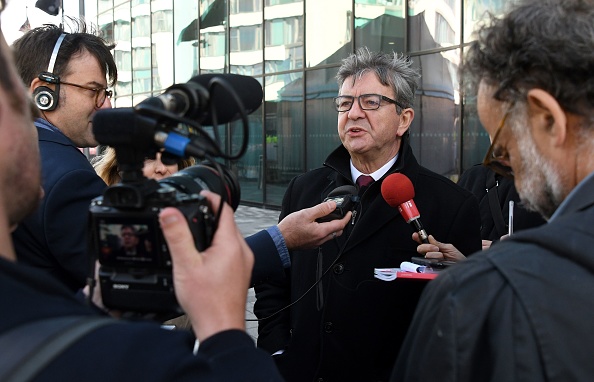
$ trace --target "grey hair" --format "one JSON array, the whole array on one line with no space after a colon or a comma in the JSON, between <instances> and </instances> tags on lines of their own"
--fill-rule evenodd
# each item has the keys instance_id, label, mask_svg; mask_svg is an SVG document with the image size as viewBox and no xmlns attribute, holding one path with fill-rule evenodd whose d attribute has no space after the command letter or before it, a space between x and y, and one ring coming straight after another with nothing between
<instances>
[{"instance_id":1,"label":"grey hair","mask_svg":"<svg viewBox=\"0 0 594 382\"><path fill-rule=\"evenodd\" d=\"M527 90L537 88L545 90L554 97L564 110L586 117L591 125L594 118L594 2L590 0L525 0L516 5L502 19L490 14L489 21L478 30L477 40L471 43L460 71L471 92L475 92L481 80L496 88L494 99L512 103L524 100Z\"/></svg>"},{"instance_id":2,"label":"grey hair","mask_svg":"<svg viewBox=\"0 0 594 382\"><path fill-rule=\"evenodd\" d=\"M412 60L407 56L393 52L391 54L380 52L370 52L367 47L362 47L348 57L343 60L336 77L340 89L347 78L353 77L353 81L360 78L365 74L369 72L374 72L382 84L392 88L398 101L406 107L412 107L420 76L418 70L412 67Z\"/></svg>"}]
</instances>

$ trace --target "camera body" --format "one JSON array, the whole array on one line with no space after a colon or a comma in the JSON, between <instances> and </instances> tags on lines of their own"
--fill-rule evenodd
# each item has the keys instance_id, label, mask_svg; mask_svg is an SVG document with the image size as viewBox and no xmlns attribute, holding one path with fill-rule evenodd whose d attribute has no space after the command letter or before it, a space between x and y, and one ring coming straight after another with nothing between
<instances>
[{"instance_id":1,"label":"camera body","mask_svg":"<svg viewBox=\"0 0 594 382\"><path fill-rule=\"evenodd\" d=\"M174 293L172 271L172 263L169 251L159 226L158 215L162 208L170 206L178 208L187 219L197 250L204 250L209 246L215 231L214 216L205 198L198 194L186 194L169 185L148 180L141 185L119 184L108 188L104 196L94 199L90 207L92 236L97 258L99 262L99 282L105 306L114 309L146 313L182 313ZM130 196L143 194L139 191L148 187L155 190L140 199ZM126 233L135 238L120 237ZM126 240L129 245L125 247Z\"/></svg>"},{"instance_id":2,"label":"camera body","mask_svg":"<svg viewBox=\"0 0 594 382\"><path fill-rule=\"evenodd\" d=\"M204 189L218 194L236 210L239 203L240 195L239 184L234 174L225 167L217 163L206 161L199 164L186 168L161 181L150 180L140 175L132 178L137 180L120 183L107 188L103 195L93 200L90 206L90 226L92 251L99 262L99 281L104 305L109 308L147 314L182 314L174 292L171 257L159 224L158 215L164 207L175 207L181 211L187 221L197 249L201 251L209 247L217 227L217 220L205 197L199 194Z\"/></svg>"}]
</instances>

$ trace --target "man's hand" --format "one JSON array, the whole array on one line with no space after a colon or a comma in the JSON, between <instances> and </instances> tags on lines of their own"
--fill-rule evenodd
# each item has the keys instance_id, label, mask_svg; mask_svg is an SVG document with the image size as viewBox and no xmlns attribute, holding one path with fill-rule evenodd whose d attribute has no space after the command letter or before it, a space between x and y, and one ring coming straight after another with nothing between
<instances>
[{"instance_id":1,"label":"man's hand","mask_svg":"<svg viewBox=\"0 0 594 382\"><path fill-rule=\"evenodd\" d=\"M173 263L173 275L176 295L179 303L189 317L196 336L201 341L221 331L232 329L245 330L245 307L254 259L253 254L245 242L235 223L232 209L225 203L211 246L202 252L198 252L186 221L181 212L173 207L164 208L159 216L162 230L170 251ZM214 211L219 205L219 195L202 190L202 195L206 196Z\"/></svg>"},{"instance_id":2,"label":"man's hand","mask_svg":"<svg viewBox=\"0 0 594 382\"><path fill-rule=\"evenodd\" d=\"M456 261L467 259L464 255L451 244L443 243L439 242L431 235L428 236L429 244L423 244L417 232L412 235L413 240L414 240L420 244L417 248L417 252L423 255L427 258L441 259L445 260Z\"/></svg>"},{"instance_id":3,"label":"man's hand","mask_svg":"<svg viewBox=\"0 0 594 382\"><path fill-rule=\"evenodd\" d=\"M333 238L342 234L344 228L350 220L353 213L349 211L342 219L321 223L316 222L316 219L326 216L336 209L336 203L333 201L327 201L312 207L300 210L288 215L277 225L283 236L288 249L293 250L314 248Z\"/></svg>"}]
</instances>

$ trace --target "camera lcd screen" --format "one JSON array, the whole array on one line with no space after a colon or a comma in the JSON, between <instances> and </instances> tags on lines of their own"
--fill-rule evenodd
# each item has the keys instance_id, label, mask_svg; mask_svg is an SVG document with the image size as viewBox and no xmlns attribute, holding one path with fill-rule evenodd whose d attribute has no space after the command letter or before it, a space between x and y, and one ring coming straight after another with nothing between
<instances>
[{"instance_id":1,"label":"camera lcd screen","mask_svg":"<svg viewBox=\"0 0 594 382\"><path fill-rule=\"evenodd\" d=\"M97 225L99 245L99 260L102 265L115 266L125 266L138 268L153 267L160 266L159 261L159 247L160 243L156 234L158 232L155 220L148 218L128 219L114 218L116 219L104 218L100 218Z\"/></svg>"}]
</instances>

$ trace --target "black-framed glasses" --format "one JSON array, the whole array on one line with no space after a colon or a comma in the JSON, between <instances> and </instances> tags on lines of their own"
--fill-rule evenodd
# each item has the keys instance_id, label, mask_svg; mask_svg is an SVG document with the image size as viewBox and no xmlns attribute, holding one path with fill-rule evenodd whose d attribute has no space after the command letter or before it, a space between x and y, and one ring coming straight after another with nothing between
<instances>
[{"instance_id":1,"label":"black-framed glasses","mask_svg":"<svg viewBox=\"0 0 594 382\"><path fill-rule=\"evenodd\" d=\"M95 105L98 109L104 104L106 99L113 97L113 91L106 88L93 88L73 83L67 82L60 80L59 84L67 85L95 92Z\"/></svg>"},{"instance_id":2,"label":"black-framed glasses","mask_svg":"<svg viewBox=\"0 0 594 382\"><path fill-rule=\"evenodd\" d=\"M513 179L514 175L513 170L510 166L503 164L505 162L509 163L509 153L500 146L496 146L497 140L506 123L506 121L510 113L509 108L503 117L496 131L490 146L483 161L484 166L505 177Z\"/></svg>"},{"instance_id":3,"label":"black-framed glasses","mask_svg":"<svg viewBox=\"0 0 594 382\"><path fill-rule=\"evenodd\" d=\"M398 106L404 110L405 106L401 104L401 103L388 97L382 95L376 94L364 94L357 97L351 96L339 96L334 98L334 106L338 112L345 112L350 111L352 107L355 99L357 99L360 107L363 110L377 110L381 106L382 106L381 102L382 100Z\"/></svg>"}]
</instances>

